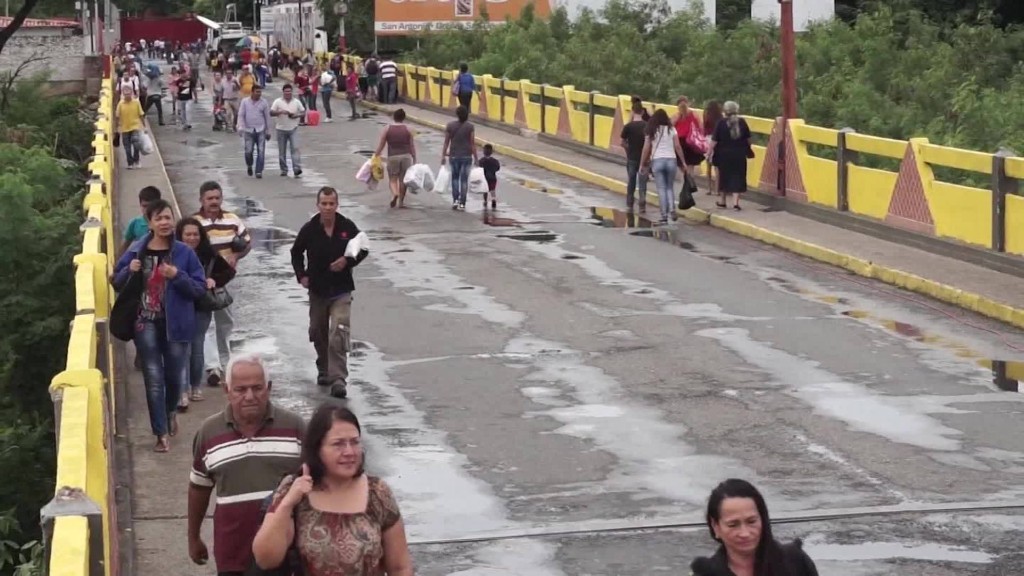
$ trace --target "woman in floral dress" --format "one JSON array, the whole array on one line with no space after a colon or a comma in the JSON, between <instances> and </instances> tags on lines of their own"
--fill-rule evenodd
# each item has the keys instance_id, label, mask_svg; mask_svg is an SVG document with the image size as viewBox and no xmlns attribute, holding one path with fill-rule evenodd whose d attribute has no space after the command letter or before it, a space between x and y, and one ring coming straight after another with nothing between
<instances>
[{"instance_id":1,"label":"woman in floral dress","mask_svg":"<svg viewBox=\"0 0 1024 576\"><path fill-rule=\"evenodd\" d=\"M268 570L300 562L304 576L412 576L413 570L404 527L398 505L388 485L382 479L365 474L360 425L356 416L346 408L323 404L311 418L304 441L301 473L286 477L275 493L263 523L253 543L254 560L261 569Z\"/></svg>"}]
</instances>

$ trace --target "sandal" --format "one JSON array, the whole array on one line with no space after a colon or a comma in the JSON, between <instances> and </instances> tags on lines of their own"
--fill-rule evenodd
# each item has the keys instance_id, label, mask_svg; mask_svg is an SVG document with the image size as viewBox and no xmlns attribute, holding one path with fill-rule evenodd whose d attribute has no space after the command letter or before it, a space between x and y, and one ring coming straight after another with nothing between
<instances>
[{"instance_id":1,"label":"sandal","mask_svg":"<svg viewBox=\"0 0 1024 576\"><path fill-rule=\"evenodd\" d=\"M178 431L178 424L176 414L171 414L169 421L169 436L173 437L177 435Z\"/></svg>"},{"instance_id":2,"label":"sandal","mask_svg":"<svg viewBox=\"0 0 1024 576\"><path fill-rule=\"evenodd\" d=\"M722 202L716 202L716 206L720 208L725 208L727 207L726 203Z\"/></svg>"},{"instance_id":3,"label":"sandal","mask_svg":"<svg viewBox=\"0 0 1024 576\"><path fill-rule=\"evenodd\" d=\"M191 401L196 402L203 401L204 397L202 391L198 389L194 389L191 393L189 397Z\"/></svg>"},{"instance_id":4,"label":"sandal","mask_svg":"<svg viewBox=\"0 0 1024 576\"><path fill-rule=\"evenodd\" d=\"M165 453L169 452L169 440L164 436L159 437L153 450L158 453Z\"/></svg>"},{"instance_id":5,"label":"sandal","mask_svg":"<svg viewBox=\"0 0 1024 576\"><path fill-rule=\"evenodd\" d=\"M743 209L740 207L741 206L737 204L733 206L733 209L737 211L741 211Z\"/></svg>"},{"instance_id":6,"label":"sandal","mask_svg":"<svg viewBox=\"0 0 1024 576\"><path fill-rule=\"evenodd\" d=\"M391 208L395 208L397 204L398 200L398 198L393 196L390 202L390 206Z\"/></svg>"}]
</instances>

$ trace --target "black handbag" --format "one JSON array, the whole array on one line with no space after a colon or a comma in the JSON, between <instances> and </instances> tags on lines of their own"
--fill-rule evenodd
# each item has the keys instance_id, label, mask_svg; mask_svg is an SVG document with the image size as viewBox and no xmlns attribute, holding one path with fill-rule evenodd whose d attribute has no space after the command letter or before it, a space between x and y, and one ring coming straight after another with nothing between
<instances>
[{"instance_id":1,"label":"black handbag","mask_svg":"<svg viewBox=\"0 0 1024 576\"><path fill-rule=\"evenodd\" d=\"M264 569L258 566L253 558L249 566L242 576L305 576L305 572L302 565L301 558L294 540L288 548L284 559L282 563L279 567L271 569ZM265 516L268 509L273 498L273 494L266 496L261 507L261 514ZM297 523L297 511L298 505L292 511L292 519L293 523Z\"/></svg>"},{"instance_id":2,"label":"black handbag","mask_svg":"<svg viewBox=\"0 0 1024 576\"><path fill-rule=\"evenodd\" d=\"M211 312L224 309L230 306L233 302L233 298L226 287L216 287L207 290L205 294L199 299L196 305L198 310L206 312ZM211 261L207 266L206 274L208 279L212 273L215 259Z\"/></svg>"},{"instance_id":3,"label":"black handbag","mask_svg":"<svg viewBox=\"0 0 1024 576\"><path fill-rule=\"evenodd\" d=\"M696 204L693 194L697 189L696 185L689 172L684 172L684 177L682 186L679 193L678 208L681 210L687 210L694 207Z\"/></svg>"},{"instance_id":4,"label":"black handbag","mask_svg":"<svg viewBox=\"0 0 1024 576\"><path fill-rule=\"evenodd\" d=\"M139 308L144 287L143 274L141 270L131 273L125 285L118 293L110 312L108 324L110 333L116 338L125 342L132 341L135 333L135 328L139 315ZM141 262L145 257L145 248L136 256Z\"/></svg>"}]
</instances>

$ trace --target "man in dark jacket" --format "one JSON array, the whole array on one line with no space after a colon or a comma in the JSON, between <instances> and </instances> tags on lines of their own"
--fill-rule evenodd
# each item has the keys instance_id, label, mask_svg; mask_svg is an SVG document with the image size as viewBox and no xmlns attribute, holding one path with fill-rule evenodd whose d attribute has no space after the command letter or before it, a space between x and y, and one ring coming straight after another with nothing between
<instances>
[{"instance_id":1,"label":"man in dark jacket","mask_svg":"<svg viewBox=\"0 0 1024 576\"><path fill-rule=\"evenodd\" d=\"M302 227L291 249L292 263L298 282L309 290L310 314L309 336L317 352L318 386L331 385L330 395L340 398L346 398L348 373L347 356L351 346L351 313L352 293L355 288L351 270L369 255L367 236L353 222L337 212L338 196L336 189L324 186L317 194L318 213Z\"/></svg>"}]
</instances>

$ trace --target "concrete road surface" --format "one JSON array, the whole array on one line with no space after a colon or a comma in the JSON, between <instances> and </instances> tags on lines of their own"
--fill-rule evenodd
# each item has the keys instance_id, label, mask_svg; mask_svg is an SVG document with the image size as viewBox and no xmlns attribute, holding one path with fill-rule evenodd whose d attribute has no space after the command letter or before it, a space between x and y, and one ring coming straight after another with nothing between
<instances>
[{"instance_id":1,"label":"concrete road surface","mask_svg":"<svg viewBox=\"0 0 1024 576\"><path fill-rule=\"evenodd\" d=\"M199 184L208 179L221 182L229 208L246 216L257 244L233 284L237 350L264 352L271 358L276 401L308 415L321 402L333 401L315 383L314 351L307 338L307 296L292 276L288 250L296 232L315 210L316 191L326 184L341 190L341 211L371 234L371 255L357 270L350 405L364 421L370 471L387 479L399 497L419 575L617 575L686 574L691 558L716 548L702 524L706 496L725 477L748 478L765 492L784 538L803 537L822 574L833 576L927 574L927 576L1024 574L1019 542L1024 535L1024 399L1013 380L994 377L1024 358L1024 334L1000 324L706 227L684 224L658 231L619 212L623 198L502 157L497 217L483 213L480 198L471 196L467 213L451 211L449 198L433 193L411 196L407 210L389 209L386 188L371 192L353 176L374 147L386 119L375 114L347 122L347 105L335 100L336 123L301 128L302 179L278 176L276 144L270 144L263 180L247 177L238 136L212 131L210 95L203 92L191 133L169 126L155 130L172 183L185 211L197 209ZM135 499L165 503L154 519L178 515L183 549L184 491L137 481ZM418 157L437 168L442 137L417 128ZM190 574L184 555L172 565ZM277 98L280 82L266 91Z\"/></svg>"}]
</instances>

